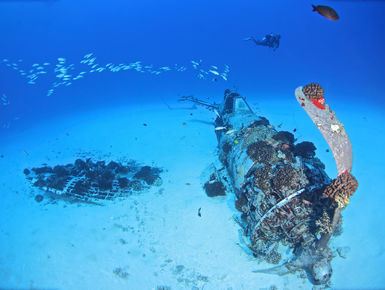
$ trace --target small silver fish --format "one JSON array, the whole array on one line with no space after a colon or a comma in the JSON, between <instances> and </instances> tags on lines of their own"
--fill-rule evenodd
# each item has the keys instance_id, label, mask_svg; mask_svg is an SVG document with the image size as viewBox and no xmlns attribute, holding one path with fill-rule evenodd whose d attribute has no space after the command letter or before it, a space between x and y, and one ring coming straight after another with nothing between
<instances>
[{"instance_id":1,"label":"small silver fish","mask_svg":"<svg viewBox=\"0 0 385 290\"><path fill-rule=\"evenodd\" d=\"M227 128L228 127L221 126L220 127L216 127L215 130L215 131L226 130Z\"/></svg>"},{"instance_id":2,"label":"small silver fish","mask_svg":"<svg viewBox=\"0 0 385 290\"><path fill-rule=\"evenodd\" d=\"M191 62L193 65L194 66L199 66L200 64L200 63L192 60Z\"/></svg>"},{"instance_id":3,"label":"small silver fish","mask_svg":"<svg viewBox=\"0 0 385 290\"><path fill-rule=\"evenodd\" d=\"M218 72L213 70L210 70L208 71L215 75L219 75L219 73Z\"/></svg>"},{"instance_id":4,"label":"small silver fish","mask_svg":"<svg viewBox=\"0 0 385 290\"><path fill-rule=\"evenodd\" d=\"M234 133L238 130L235 129L231 129L229 130L224 134L229 135Z\"/></svg>"}]
</instances>

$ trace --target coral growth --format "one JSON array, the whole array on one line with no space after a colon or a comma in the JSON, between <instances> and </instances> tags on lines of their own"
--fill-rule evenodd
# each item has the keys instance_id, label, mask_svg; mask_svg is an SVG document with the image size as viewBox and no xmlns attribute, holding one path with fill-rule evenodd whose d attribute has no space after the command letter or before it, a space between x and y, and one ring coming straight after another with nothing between
<instances>
[{"instance_id":1,"label":"coral growth","mask_svg":"<svg viewBox=\"0 0 385 290\"><path fill-rule=\"evenodd\" d=\"M31 169L34 173L38 175L41 174L52 173L53 171L51 167L45 166L43 167L37 168L33 168Z\"/></svg>"},{"instance_id":2,"label":"coral growth","mask_svg":"<svg viewBox=\"0 0 385 290\"><path fill-rule=\"evenodd\" d=\"M306 97L319 109L323 110L327 108L326 107L324 104L325 102L325 98L323 97L324 93L323 89L320 85L315 83L310 83L312 84L307 85L303 88L303 92Z\"/></svg>"},{"instance_id":3,"label":"coral growth","mask_svg":"<svg viewBox=\"0 0 385 290\"><path fill-rule=\"evenodd\" d=\"M73 164L61 165L57 165L53 167L46 166L39 168L32 168L32 170L25 169L24 172L28 172L27 179L31 181L33 186L41 188L53 194L52 197L65 197L69 200L74 199L83 201L93 199L111 199L148 188L152 185L159 186L162 181L160 177L162 169L148 166L139 167L135 161L131 161L126 165L113 161L109 162L107 166L105 161L92 162L90 158L86 160L77 159Z\"/></svg>"},{"instance_id":4,"label":"coral growth","mask_svg":"<svg viewBox=\"0 0 385 290\"><path fill-rule=\"evenodd\" d=\"M324 95L324 91L322 87L317 83L311 83L303 87L303 90L302 90L305 96L310 99L318 99L323 97Z\"/></svg>"},{"instance_id":5,"label":"coral growth","mask_svg":"<svg viewBox=\"0 0 385 290\"><path fill-rule=\"evenodd\" d=\"M254 173L254 181L257 186L263 191L265 191L265 192L269 190L271 185L270 184L270 176L272 172L272 170L270 166L265 166L263 167L257 168Z\"/></svg>"},{"instance_id":6,"label":"coral growth","mask_svg":"<svg viewBox=\"0 0 385 290\"><path fill-rule=\"evenodd\" d=\"M270 252L266 254L264 258L265 258L266 262L277 265L278 264L280 263L282 256L277 250L277 244Z\"/></svg>"},{"instance_id":7,"label":"coral growth","mask_svg":"<svg viewBox=\"0 0 385 290\"><path fill-rule=\"evenodd\" d=\"M252 123L250 124L250 128L256 127L259 126L266 126L270 125L270 122L265 117L259 116L260 120L256 120Z\"/></svg>"},{"instance_id":8,"label":"coral growth","mask_svg":"<svg viewBox=\"0 0 385 290\"><path fill-rule=\"evenodd\" d=\"M317 232L321 234L329 234L333 232L333 228L332 226L330 217L328 213L324 210L321 217L318 220L317 219L315 223L318 229Z\"/></svg>"},{"instance_id":9,"label":"coral growth","mask_svg":"<svg viewBox=\"0 0 385 290\"><path fill-rule=\"evenodd\" d=\"M159 177L159 173L163 172L162 171L161 169L148 166L143 166L134 176L134 178L142 180L149 185L160 185L161 183L161 181Z\"/></svg>"},{"instance_id":10,"label":"coral growth","mask_svg":"<svg viewBox=\"0 0 385 290\"><path fill-rule=\"evenodd\" d=\"M247 153L251 158L253 160L259 163L267 164L272 162L271 161L273 160L275 153L273 146L264 141L258 141L258 142L250 144L247 148Z\"/></svg>"},{"instance_id":11,"label":"coral growth","mask_svg":"<svg viewBox=\"0 0 385 290\"><path fill-rule=\"evenodd\" d=\"M204 186L206 193L209 197L222 196L226 195L226 189L223 183L219 181L216 181L212 182L206 182Z\"/></svg>"},{"instance_id":12,"label":"coral growth","mask_svg":"<svg viewBox=\"0 0 385 290\"><path fill-rule=\"evenodd\" d=\"M272 137L274 140L284 142L282 143L289 144L293 144L295 140L294 135L291 133L287 131L280 131Z\"/></svg>"},{"instance_id":13,"label":"coral growth","mask_svg":"<svg viewBox=\"0 0 385 290\"><path fill-rule=\"evenodd\" d=\"M276 171L272 181L273 188L276 190L282 191L290 189L295 189L298 185L302 183L304 178L303 174L299 174L298 169L296 169L289 165L285 165L285 166L280 168Z\"/></svg>"},{"instance_id":14,"label":"coral growth","mask_svg":"<svg viewBox=\"0 0 385 290\"><path fill-rule=\"evenodd\" d=\"M43 201L44 197L42 195L38 194L37 194L34 199L35 199L35 201L39 203Z\"/></svg>"},{"instance_id":15,"label":"coral growth","mask_svg":"<svg viewBox=\"0 0 385 290\"><path fill-rule=\"evenodd\" d=\"M300 156L306 158L313 158L315 155L316 146L311 142L305 141L295 145L294 152L294 153L296 156Z\"/></svg>"},{"instance_id":16,"label":"coral growth","mask_svg":"<svg viewBox=\"0 0 385 290\"><path fill-rule=\"evenodd\" d=\"M73 192L77 194L81 194L85 192L88 192L91 186L90 182L86 180L80 180L76 182L73 188Z\"/></svg>"},{"instance_id":17,"label":"coral growth","mask_svg":"<svg viewBox=\"0 0 385 290\"><path fill-rule=\"evenodd\" d=\"M244 212L243 207L247 205L248 203L248 199L243 195L241 195L235 202L235 208L240 212Z\"/></svg>"},{"instance_id":18,"label":"coral growth","mask_svg":"<svg viewBox=\"0 0 385 290\"><path fill-rule=\"evenodd\" d=\"M227 154L231 151L232 147L232 146L229 142L225 142L222 146L222 151L226 154Z\"/></svg>"},{"instance_id":19,"label":"coral growth","mask_svg":"<svg viewBox=\"0 0 385 290\"><path fill-rule=\"evenodd\" d=\"M324 197L334 200L337 204L339 208L344 208L350 203L350 198L358 188L358 183L354 176L347 172L340 175L329 184L324 191L323 194Z\"/></svg>"},{"instance_id":20,"label":"coral growth","mask_svg":"<svg viewBox=\"0 0 385 290\"><path fill-rule=\"evenodd\" d=\"M64 177L69 174L68 173L68 172L65 166L59 165L58 165L53 168L53 173L56 174L57 177Z\"/></svg>"}]
</instances>

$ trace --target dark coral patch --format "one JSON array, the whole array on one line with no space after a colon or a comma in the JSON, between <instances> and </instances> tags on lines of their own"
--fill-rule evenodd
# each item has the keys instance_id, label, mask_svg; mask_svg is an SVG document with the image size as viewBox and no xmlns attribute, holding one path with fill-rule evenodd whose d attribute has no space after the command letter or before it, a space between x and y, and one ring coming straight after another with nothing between
<instances>
[{"instance_id":1,"label":"dark coral patch","mask_svg":"<svg viewBox=\"0 0 385 290\"><path fill-rule=\"evenodd\" d=\"M43 201L44 197L42 195L38 194L37 194L34 199L35 199L35 201L39 203Z\"/></svg>"},{"instance_id":2,"label":"dark coral patch","mask_svg":"<svg viewBox=\"0 0 385 290\"><path fill-rule=\"evenodd\" d=\"M108 164L104 161L100 161L94 162L90 159L85 160L77 159L73 164L59 165L52 167L45 166L40 168L33 168L31 173L28 169L23 170L28 175L27 179L32 181L34 186L38 187L53 193L52 197L64 197L69 199L73 198L77 200L86 201L93 199L111 199L124 196L128 193L135 191L141 191L148 188L152 185L160 185L162 180L159 174L163 169L147 166L139 167L135 161L129 161L127 166L111 160Z\"/></svg>"},{"instance_id":3,"label":"dark coral patch","mask_svg":"<svg viewBox=\"0 0 385 290\"><path fill-rule=\"evenodd\" d=\"M216 181L212 182L206 182L204 186L206 193L209 197L223 196L226 195L226 189L223 183L219 181Z\"/></svg>"},{"instance_id":4,"label":"dark coral patch","mask_svg":"<svg viewBox=\"0 0 385 290\"><path fill-rule=\"evenodd\" d=\"M53 173L56 174L57 177L63 177L68 175L68 172L66 168L65 167L65 166L58 165L53 168Z\"/></svg>"},{"instance_id":5,"label":"dark coral patch","mask_svg":"<svg viewBox=\"0 0 385 290\"><path fill-rule=\"evenodd\" d=\"M266 191L269 190L270 186L270 176L272 172L272 168L269 166L263 166L265 167L258 168L255 170L254 175L254 181L258 188L262 190L262 191Z\"/></svg>"},{"instance_id":6,"label":"dark coral patch","mask_svg":"<svg viewBox=\"0 0 385 290\"><path fill-rule=\"evenodd\" d=\"M270 125L269 121L265 117L259 116L260 119L259 120L255 120L254 122L250 124L250 127L265 126L266 126Z\"/></svg>"},{"instance_id":7,"label":"dark coral patch","mask_svg":"<svg viewBox=\"0 0 385 290\"><path fill-rule=\"evenodd\" d=\"M76 182L73 189L73 192L77 194L83 194L89 190L90 188L90 184L89 182L80 180L81 181Z\"/></svg>"},{"instance_id":8,"label":"dark coral patch","mask_svg":"<svg viewBox=\"0 0 385 290\"><path fill-rule=\"evenodd\" d=\"M289 165L285 165L285 166L278 169L275 174L272 180L273 188L280 191L289 189L294 187L295 188L298 181L296 177L297 175L296 169Z\"/></svg>"},{"instance_id":9,"label":"dark coral patch","mask_svg":"<svg viewBox=\"0 0 385 290\"><path fill-rule=\"evenodd\" d=\"M52 168L48 166L43 166L45 167L36 168L32 168L32 170L35 174L39 175L40 174L52 173L53 172Z\"/></svg>"},{"instance_id":10,"label":"dark coral patch","mask_svg":"<svg viewBox=\"0 0 385 290\"><path fill-rule=\"evenodd\" d=\"M123 178L118 178L118 182L120 187L123 188L127 188L129 185L129 179L125 177L121 177Z\"/></svg>"},{"instance_id":11,"label":"dark coral patch","mask_svg":"<svg viewBox=\"0 0 385 290\"><path fill-rule=\"evenodd\" d=\"M291 133L287 131L280 131L272 137L273 139L277 141L281 141L283 143L289 144L293 144L295 140L294 135Z\"/></svg>"},{"instance_id":12,"label":"dark coral patch","mask_svg":"<svg viewBox=\"0 0 385 290\"><path fill-rule=\"evenodd\" d=\"M50 177L49 175L45 182L45 186L49 187L47 188L52 188L58 190L63 190L68 180L68 177L66 176L61 176L51 175Z\"/></svg>"},{"instance_id":13,"label":"dark coral patch","mask_svg":"<svg viewBox=\"0 0 385 290\"><path fill-rule=\"evenodd\" d=\"M98 176L98 186L99 186L101 190L108 190L112 189L112 184L115 177L115 176L112 172L108 170L103 170Z\"/></svg>"},{"instance_id":14,"label":"dark coral patch","mask_svg":"<svg viewBox=\"0 0 385 290\"><path fill-rule=\"evenodd\" d=\"M311 142L305 141L295 145L294 152L294 153L296 156L300 156L306 158L313 158L315 155L316 146Z\"/></svg>"},{"instance_id":15,"label":"dark coral patch","mask_svg":"<svg viewBox=\"0 0 385 290\"><path fill-rule=\"evenodd\" d=\"M231 151L232 147L232 146L229 142L225 142L222 146L222 151L226 154L227 154Z\"/></svg>"},{"instance_id":16,"label":"dark coral patch","mask_svg":"<svg viewBox=\"0 0 385 290\"><path fill-rule=\"evenodd\" d=\"M248 199L243 195L241 195L235 202L235 207L239 212L243 212L243 207L247 205L248 201Z\"/></svg>"},{"instance_id":17,"label":"dark coral patch","mask_svg":"<svg viewBox=\"0 0 385 290\"><path fill-rule=\"evenodd\" d=\"M144 166L134 175L134 179L135 178L142 180L148 184L149 185L153 185L159 178L159 174L161 171L161 169L148 166Z\"/></svg>"},{"instance_id":18,"label":"dark coral patch","mask_svg":"<svg viewBox=\"0 0 385 290\"><path fill-rule=\"evenodd\" d=\"M273 160L275 152L273 146L264 141L258 141L258 142L250 144L247 148L247 153L250 158L256 162L265 164L269 163Z\"/></svg>"}]
</instances>

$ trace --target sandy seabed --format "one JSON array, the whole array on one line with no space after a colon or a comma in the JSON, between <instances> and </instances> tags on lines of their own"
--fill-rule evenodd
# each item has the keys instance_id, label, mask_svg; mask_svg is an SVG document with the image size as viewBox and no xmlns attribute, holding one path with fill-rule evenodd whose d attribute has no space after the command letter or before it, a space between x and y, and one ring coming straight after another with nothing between
<instances>
[{"instance_id":1,"label":"sandy seabed","mask_svg":"<svg viewBox=\"0 0 385 290\"><path fill-rule=\"evenodd\" d=\"M235 196L208 198L202 188L202 173L216 158L216 140L213 124L214 114L201 108L195 110L177 109L170 110L165 106L133 106L101 110L47 122L10 138L0 146L4 158L0 159L0 222L0 288L111 289L155 289L159 286L168 286L172 289L268 289L275 286L279 289L311 289L312 284L298 273L281 277L251 272L270 265L260 264L243 249L239 236L239 227L232 218L239 214L234 207ZM344 213L344 233L333 239L330 246L334 250L345 246L346 258L336 256L333 260L332 288L385 288L385 277L382 270L385 264L385 213L382 203L385 185L384 155L385 121L384 112L370 107L350 107L343 104L330 104L351 138L354 152L353 173L361 184ZM40 191L30 186L23 173L24 168L71 163L76 159L88 157L94 160L119 161L136 160L143 164L163 167L163 184L146 192L129 196L125 199L105 202L103 206L73 203L60 200L53 202L46 198L39 204L32 198ZM273 126L282 130L294 131L298 141L313 141L318 149L317 156L325 163L327 172L331 178L337 177L334 161L325 141L294 98L290 100L270 102L250 99L259 114L268 118ZM201 207L201 218L197 215Z\"/></svg>"}]
</instances>

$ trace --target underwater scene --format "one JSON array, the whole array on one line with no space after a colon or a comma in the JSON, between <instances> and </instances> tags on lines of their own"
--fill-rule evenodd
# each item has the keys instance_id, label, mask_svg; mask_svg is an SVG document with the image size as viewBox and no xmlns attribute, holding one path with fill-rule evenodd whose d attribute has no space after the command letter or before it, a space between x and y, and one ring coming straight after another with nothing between
<instances>
[{"instance_id":1,"label":"underwater scene","mask_svg":"<svg viewBox=\"0 0 385 290\"><path fill-rule=\"evenodd\" d=\"M124 0L0 0L0 289L152 289L157 290L200 289L227 290L250 289L385 289L385 213L382 202L385 185L385 52L385 1L377 0L269 0L220 1Z\"/></svg>"}]
</instances>

